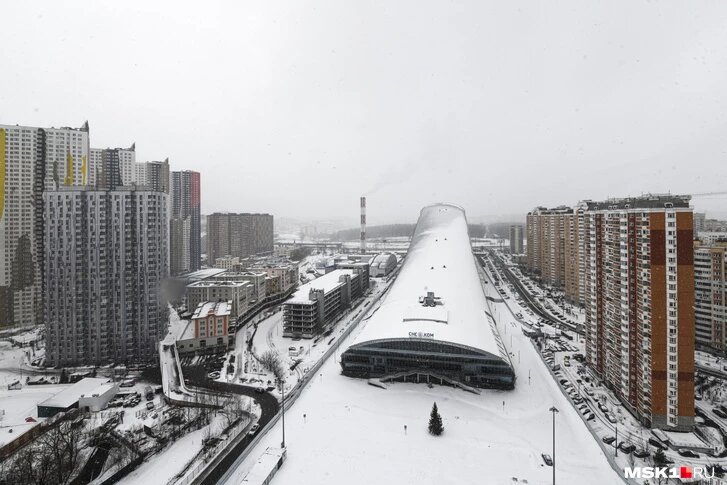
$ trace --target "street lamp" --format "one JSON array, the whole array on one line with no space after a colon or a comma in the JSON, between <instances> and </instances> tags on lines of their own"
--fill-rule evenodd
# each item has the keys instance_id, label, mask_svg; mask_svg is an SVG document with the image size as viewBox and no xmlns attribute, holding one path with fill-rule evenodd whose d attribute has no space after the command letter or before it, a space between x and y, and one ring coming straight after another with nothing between
<instances>
[{"instance_id":1,"label":"street lamp","mask_svg":"<svg viewBox=\"0 0 727 485\"><path fill-rule=\"evenodd\" d=\"M281 448L285 449L285 405L284 384L284 380L280 379L281 385L281 391L282 399L281 403L282 407L282 439Z\"/></svg>"},{"instance_id":2,"label":"street lamp","mask_svg":"<svg viewBox=\"0 0 727 485\"><path fill-rule=\"evenodd\" d=\"M555 420L556 414L560 411L554 406L549 409L553 415L553 447L552 466L553 470L552 471L552 484L555 485L555 478L556 456L556 437L555 424Z\"/></svg>"}]
</instances>

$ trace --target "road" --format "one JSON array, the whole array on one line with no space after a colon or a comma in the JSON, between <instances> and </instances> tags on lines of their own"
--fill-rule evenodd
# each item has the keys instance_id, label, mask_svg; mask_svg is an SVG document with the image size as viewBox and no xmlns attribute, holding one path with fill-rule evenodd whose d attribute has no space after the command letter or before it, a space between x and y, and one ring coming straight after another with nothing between
<instances>
[{"instance_id":1,"label":"road","mask_svg":"<svg viewBox=\"0 0 727 485\"><path fill-rule=\"evenodd\" d=\"M698 466L715 464L722 459L702 454L697 458L690 458L686 459L678 454L674 449L667 449L664 454L675 463L684 463L687 459L689 464ZM652 436L649 430L644 429L643 436L624 426L618 426L618 442L625 441L638 446L647 446L645 442ZM523 299L523 303L527 305L537 314L543 315L537 307L533 308L532 297L513 274L499 261L497 269L505 273L508 278L518 290ZM602 425L611 436L616 436L616 426L608 420L595 403L595 399L587 396L581 396L586 398L586 403L595 416L598 423ZM561 366L561 371L568 380L581 392L577 380L582 377L577 374L575 366L566 367L563 362L564 352L553 352L558 362ZM698 407L718 425L724 431L725 427L720 419L713 414L710 409L706 409L704 404L697 403ZM726 376L718 370L697 366L698 370L703 371L707 374L722 378ZM612 402L616 399L609 397L603 389L597 387L591 389L597 394L606 394L608 399ZM543 317L550 321L559 321L546 313ZM513 310L507 302L505 303L510 312L514 314ZM484 270L489 271L482 260ZM492 256L495 260L500 261L496 256ZM578 407L570 400L573 407Z\"/></svg>"},{"instance_id":2,"label":"road","mask_svg":"<svg viewBox=\"0 0 727 485\"><path fill-rule=\"evenodd\" d=\"M183 374L190 384L203 388L252 397L260 405L261 413L258 423L262 430L277 413L279 408L278 400L268 392L258 393L255 387L208 380L206 368L198 366L183 367ZM215 467L207 471L207 475L202 482L203 485L214 485L233 464L237 458L247 447L254 437L247 435L233 447Z\"/></svg>"},{"instance_id":3,"label":"road","mask_svg":"<svg viewBox=\"0 0 727 485\"><path fill-rule=\"evenodd\" d=\"M488 252L490 260L498 267L500 274L504 274L510 284L516 288L517 292L526 304L534 313L550 322L556 324L556 328L566 328L583 336L583 332L579 330L576 325L566 322L561 321L543 309L540 304L524 287L520 281L509 269L502 261L502 260L490 250ZM481 255L480 257L480 263L486 266Z\"/></svg>"}]
</instances>

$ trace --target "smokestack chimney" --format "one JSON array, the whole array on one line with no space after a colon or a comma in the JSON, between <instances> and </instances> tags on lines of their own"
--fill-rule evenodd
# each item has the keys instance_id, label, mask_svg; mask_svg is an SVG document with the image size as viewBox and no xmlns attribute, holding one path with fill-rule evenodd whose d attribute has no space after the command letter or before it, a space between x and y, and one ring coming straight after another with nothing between
<instances>
[{"instance_id":1,"label":"smokestack chimney","mask_svg":"<svg viewBox=\"0 0 727 485\"><path fill-rule=\"evenodd\" d=\"M360 220L361 225L360 242L360 251L362 255L366 253L366 197L364 196L360 198L360 209L361 213Z\"/></svg>"}]
</instances>

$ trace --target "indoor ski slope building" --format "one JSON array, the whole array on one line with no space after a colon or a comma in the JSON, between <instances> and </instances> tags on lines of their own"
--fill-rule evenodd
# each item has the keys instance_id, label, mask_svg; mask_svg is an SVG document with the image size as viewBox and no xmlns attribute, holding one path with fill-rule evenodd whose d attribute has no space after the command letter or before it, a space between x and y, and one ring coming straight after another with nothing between
<instances>
[{"instance_id":1,"label":"indoor ski slope building","mask_svg":"<svg viewBox=\"0 0 727 485\"><path fill-rule=\"evenodd\" d=\"M422 209L404 265L381 305L369 319L353 343L341 356L343 375L359 377L374 377L421 381L446 382L484 388L513 389L515 378L511 363L488 310L476 261L471 249L465 212L462 208L447 204L437 204Z\"/></svg>"}]
</instances>

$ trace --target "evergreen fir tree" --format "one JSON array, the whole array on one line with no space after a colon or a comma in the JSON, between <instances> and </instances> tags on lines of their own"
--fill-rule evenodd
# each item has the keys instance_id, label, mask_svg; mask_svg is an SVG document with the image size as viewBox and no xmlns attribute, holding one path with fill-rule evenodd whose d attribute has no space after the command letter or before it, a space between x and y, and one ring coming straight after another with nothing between
<instances>
[{"instance_id":1,"label":"evergreen fir tree","mask_svg":"<svg viewBox=\"0 0 727 485\"><path fill-rule=\"evenodd\" d=\"M430 417L428 429L430 434L437 436L441 435L443 431L442 419L438 411L436 401L433 405L430 415Z\"/></svg>"},{"instance_id":2,"label":"evergreen fir tree","mask_svg":"<svg viewBox=\"0 0 727 485\"><path fill-rule=\"evenodd\" d=\"M656 452L653 455L654 465L658 467L662 467L662 466L666 465L667 459L664 452L662 448L657 448Z\"/></svg>"}]
</instances>

